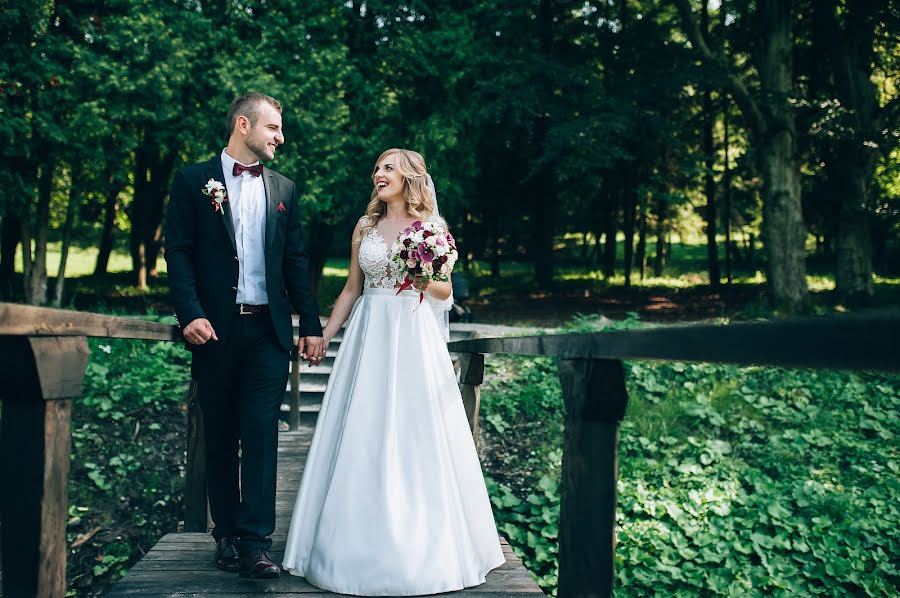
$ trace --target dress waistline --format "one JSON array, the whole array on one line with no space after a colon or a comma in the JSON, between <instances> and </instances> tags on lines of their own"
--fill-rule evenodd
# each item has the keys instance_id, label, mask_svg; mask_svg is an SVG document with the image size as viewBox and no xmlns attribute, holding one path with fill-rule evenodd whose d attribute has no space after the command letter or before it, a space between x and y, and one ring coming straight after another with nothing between
<instances>
[{"instance_id":1,"label":"dress waistline","mask_svg":"<svg viewBox=\"0 0 900 598\"><path fill-rule=\"evenodd\" d=\"M386 296L392 296L396 295L400 297L414 297L418 298L420 292L413 289L407 289L397 294L397 288L388 288L366 287L362 290L364 295Z\"/></svg>"}]
</instances>

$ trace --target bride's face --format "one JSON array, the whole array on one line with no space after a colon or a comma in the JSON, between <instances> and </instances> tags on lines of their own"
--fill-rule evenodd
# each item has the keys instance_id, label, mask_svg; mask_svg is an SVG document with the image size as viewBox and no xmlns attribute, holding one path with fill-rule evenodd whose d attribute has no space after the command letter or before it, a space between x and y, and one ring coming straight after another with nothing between
<instances>
[{"instance_id":1,"label":"bride's face","mask_svg":"<svg viewBox=\"0 0 900 598\"><path fill-rule=\"evenodd\" d=\"M404 178L400 173L396 166L396 154L390 154L382 159L375 167L373 174L373 183L379 199L382 201L387 201L402 197Z\"/></svg>"}]
</instances>

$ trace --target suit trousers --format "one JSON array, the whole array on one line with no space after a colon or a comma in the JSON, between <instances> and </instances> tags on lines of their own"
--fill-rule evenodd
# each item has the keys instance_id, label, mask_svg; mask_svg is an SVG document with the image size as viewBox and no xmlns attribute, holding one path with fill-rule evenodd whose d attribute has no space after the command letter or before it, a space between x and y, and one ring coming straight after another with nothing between
<instances>
[{"instance_id":1,"label":"suit trousers","mask_svg":"<svg viewBox=\"0 0 900 598\"><path fill-rule=\"evenodd\" d=\"M212 534L216 540L228 536L239 536L238 551L242 554L260 548L268 550L272 544L269 538L275 528L275 504L278 431L278 417L285 393L289 369L290 353L279 343L269 313L236 315L229 339L214 351L193 354L192 375L197 382L198 396L203 413L206 452L207 488L210 511L214 526Z\"/></svg>"}]
</instances>

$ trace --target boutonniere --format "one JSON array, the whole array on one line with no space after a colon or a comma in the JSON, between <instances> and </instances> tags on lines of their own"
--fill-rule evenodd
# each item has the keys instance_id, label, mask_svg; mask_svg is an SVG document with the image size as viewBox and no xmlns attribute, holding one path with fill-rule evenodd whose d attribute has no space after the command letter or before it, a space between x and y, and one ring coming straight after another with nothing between
<instances>
[{"instance_id":1,"label":"boutonniere","mask_svg":"<svg viewBox=\"0 0 900 598\"><path fill-rule=\"evenodd\" d=\"M224 211L222 204L228 201L226 188L224 184L214 179L209 179L205 186L201 191L205 195L209 197L216 213L221 211L224 216Z\"/></svg>"},{"instance_id":2,"label":"boutonniere","mask_svg":"<svg viewBox=\"0 0 900 598\"><path fill-rule=\"evenodd\" d=\"M287 210L286 209L283 202L280 201L277 206L276 209L277 212L284 212Z\"/></svg>"}]
</instances>

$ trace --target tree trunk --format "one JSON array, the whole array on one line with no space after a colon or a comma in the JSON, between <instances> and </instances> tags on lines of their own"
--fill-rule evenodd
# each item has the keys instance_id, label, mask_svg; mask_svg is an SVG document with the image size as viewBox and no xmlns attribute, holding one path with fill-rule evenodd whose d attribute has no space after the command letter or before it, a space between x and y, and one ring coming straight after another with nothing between
<instances>
[{"instance_id":1,"label":"tree trunk","mask_svg":"<svg viewBox=\"0 0 900 598\"><path fill-rule=\"evenodd\" d=\"M796 155L796 138L795 117L789 102L793 89L793 3L780 0L759 0L756 5L759 42L753 60L759 73L762 100L758 102L752 97L744 80L735 74L726 75L726 85L751 127L763 182L763 233L768 261L768 287L770 298L775 306L788 313L799 311L805 306L807 295L805 256L805 229L802 221L799 162ZM688 0L676 0L676 5L685 23L685 30L693 45L706 61L714 63L721 60L706 43Z\"/></svg>"},{"instance_id":2,"label":"tree trunk","mask_svg":"<svg viewBox=\"0 0 900 598\"><path fill-rule=\"evenodd\" d=\"M657 220L656 233L656 244L654 264L654 277L661 277L664 271L666 256L666 245L665 240L668 205L666 201L662 200L656 200L656 207Z\"/></svg>"},{"instance_id":3,"label":"tree trunk","mask_svg":"<svg viewBox=\"0 0 900 598\"><path fill-rule=\"evenodd\" d=\"M147 275L148 279L158 277L157 263L162 247L163 221L172 173L177 155L177 150L172 150L155 163L151 168L150 195L145 210L146 218L143 241L145 248Z\"/></svg>"},{"instance_id":4,"label":"tree trunk","mask_svg":"<svg viewBox=\"0 0 900 598\"><path fill-rule=\"evenodd\" d=\"M838 187L841 191L840 217L837 232L837 250L836 289L844 301L853 305L864 305L868 303L874 292L872 277L872 241L870 219L870 212L866 209L867 199L867 184L871 176L867 168L858 168L849 161L843 161L840 168L844 171L838 175L843 179L844 184Z\"/></svg>"},{"instance_id":5,"label":"tree trunk","mask_svg":"<svg viewBox=\"0 0 900 598\"><path fill-rule=\"evenodd\" d=\"M873 295L873 247L868 192L876 164L876 149L865 142L880 137L886 111L879 107L878 91L872 79L873 65L877 63L875 48L875 31L878 21L878 2L850 2L842 9L843 28L838 25L835 7L828 3L815 4L814 20L822 31L818 38L822 46L821 50L829 55L837 94L852 123L852 137L839 142L830 159L826 158L826 168L839 190L838 198L836 284L839 295L848 303L866 304Z\"/></svg>"},{"instance_id":6,"label":"tree trunk","mask_svg":"<svg viewBox=\"0 0 900 598\"><path fill-rule=\"evenodd\" d=\"M616 253L617 211L613 195L610 193L606 193L606 212L603 225L604 229L603 272L604 277L607 281L614 276L615 272Z\"/></svg>"},{"instance_id":7,"label":"tree trunk","mask_svg":"<svg viewBox=\"0 0 900 598\"><path fill-rule=\"evenodd\" d=\"M703 116L703 129L702 133L705 168L704 185L706 200L704 215L706 222L708 273L711 287L716 288L720 283L720 272L717 243L717 225L716 186L714 177L715 155L715 147L713 134L715 123L715 112L710 88L705 86L703 92L702 106ZM704 1L701 5L701 32L708 42L709 21L708 2Z\"/></svg>"},{"instance_id":8,"label":"tree trunk","mask_svg":"<svg viewBox=\"0 0 900 598\"><path fill-rule=\"evenodd\" d=\"M727 94L723 94L723 134L724 156L724 174L723 178L724 194L724 220L726 244L725 257L725 265L727 282L729 285L733 283L732 262L732 253L733 251L731 233L732 199L732 172L730 166L729 149L730 151L729 120L729 103Z\"/></svg>"},{"instance_id":9,"label":"tree trunk","mask_svg":"<svg viewBox=\"0 0 900 598\"><path fill-rule=\"evenodd\" d=\"M807 294L805 251L806 230L803 224L801 211L799 170L795 163L794 137L792 132L783 130L776 133L765 143L760 153L765 201L763 205L763 241L766 246L769 293L775 305L789 313L795 313L803 308Z\"/></svg>"},{"instance_id":10,"label":"tree trunk","mask_svg":"<svg viewBox=\"0 0 900 598\"><path fill-rule=\"evenodd\" d=\"M647 194L642 192L640 202L638 226L638 234L639 236L637 250L637 261L639 268L639 272L640 280L643 281L645 277L647 264L646 253L647 217Z\"/></svg>"},{"instance_id":11,"label":"tree trunk","mask_svg":"<svg viewBox=\"0 0 900 598\"><path fill-rule=\"evenodd\" d=\"M797 159L795 119L788 101L793 88L793 71L792 8L791 3L778 0L765 0L761 5L764 36L759 64L760 76L763 90L768 92L768 116L765 129L756 134L764 193L763 212L763 234L767 255L768 288L771 299L776 307L788 313L798 312L805 307L808 288L806 278L805 251L806 230L802 219L799 163Z\"/></svg>"},{"instance_id":12,"label":"tree trunk","mask_svg":"<svg viewBox=\"0 0 900 598\"><path fill-rule=\"evenodd\" d=\"M601 241L603 234L603 223L598 221L596 228L593 232L593 243L588 258L588 263L595 265L600 265L601 261L602 248Z\"/></svg>"},{"instance_id":13,"label":"tree trunk","mask_svg":"<svg viewBox=\"0 0 900 598\"><path fill-rule=\"evenodd\" d=\"M491 246L490 253L491 258L490 262L491 274L492 278L500 278L500 221L499 212L495 209L491 208L487 216L488 220L488 224L489 238Z\"/></svg>"},{"instance_id":14,"label":"tree trunk","mask_svg":"<svg viewBox=\"0 0 900 598\"><path fill-rule=\"evenodd\" d=\"M130 250L132 259L133 284L140 289L147 289L148 268L147 256L146 233L149 219L148 214L149 196L152 192L150 175L152 166L156 161L158 154L158 149L151 141L149 132L144 130L141 143L135 151L134 177L134 193L131 210Z\"/></svg>"},{"instance_id":15,"label":"tree trunk","mask_svg":"<svg viewBox=\"0 0 900 598\"><path fill-rule=\"evenodd\" d=\"M65 282L65 272L68 254L76 222L81 199L79 186L78 182L82 179L83 174L81 161L76 159L71 168L71 181L61 244L60 263L54 291L53 305L58 307L62 304Z\"/></svg>"},{"instance_id":16,"label":"tree trunk","mask_svg":"<svg viewBox=\"0 0 900 598\"><path fill-rule=\"evenodd\" d=\"M756 239L754 233L748 233L746 236L746 248L745 250L748 267L751 271L756 271L755 250Z\"/></svg>"},{"instance_id":17,"label":"tree trunk","mask_svg":"<svg viewBox=\"0 0 900 598\"><path fill-rule=\"evenodd\" d=\"M0 231L0 268L0 298L12 299L13 295L12 282L15 269L15 253L21 239L21 221L13 206L8 203Z\"/></svg>"},{"instance_id":18,"label":"tree trunk","mask_svg":"<svg viewBox=\"0 0 900 598\"><path fill-rule=\"evenodd\" d=\"M50 205L56 161L54 157L47 152L43 156L40 175L38 181L38 198L36 214L36 229L34 237L34 254L25 281L26 302L33 305L44 305L47 301L47 265L46 261L50 211Z\"/></svg>"},{"instance_id":19,"label":"tree trunk","mask_svg":"<svg viewBox=\"0 0 900 598\"><path fill-rule=\"evenodd\" d=\"M629 183L627 184L622 196L624 216L624 232L625 236L624 243L624 284L625 288L630 288L631 284L631 277L634 261L634 240L636 203L634 190Z\"/></svg>"},{"instance_id":20,"label":"tree trunk","mask_svg":"<svg viewBox=\"0 0 900 598\"><path fill-rule=\"evenodd\" d=\"M534 190L532 218L534 241L535 276L538 285L545 288L551 286L554 272L554 249L553 244L555 224L556 201L554 197L553 172L550 166L545 164L533 177L531 186ZM538 23L538 36L542 53L549 60L553 53L552 28L554 17L552 0L540 0ZM543 151L549 132L549 117L541 114L535 124L535 144L539 151Z\"/></svg>"},{"instance_id":21,"label":"tree trunk","mask_svg":"<svg viewBox=\"0 0 900 598\"><path fill-rule=\"evenodd\" d=\"M335 228L318 219L314 219L304 232L306 239L305 245L309 254L309 269L314 296L317 294L330 248L334 238Z\"/></svg>"},{"instance_id":22,"label":"tree trunk","mask_svg":"<svg viewBox=\"0 0 900 598\"><path fill-rule=\"evenodd\" d=\"M107 178L109 182L106 193L106 199L104 209L104 220L101 235L98 255L93 276L105 275L107 273L109 260L114 244L114 239L115 223L119 207L118 197L121 190L117 182L116 183L110 174Z\"/></svg>"},{"instance_id":23,"label":"tree trunk","mask_svg":"<svg viewBox=\"0 0 900 598\"><path fill-rule=\"evenodd\" d=\"M711 97L711 93L707 88L703 95L703 108L705 115L703 130L703 141L705 157L705 182L704 186L706 201L704 216L706 223L708 274L711 287L715 288L719 286L721 277L718 257L717 232L716 186L714 176L714 143L713 136L714 116Z\"/></svg>"}]
</instances>

